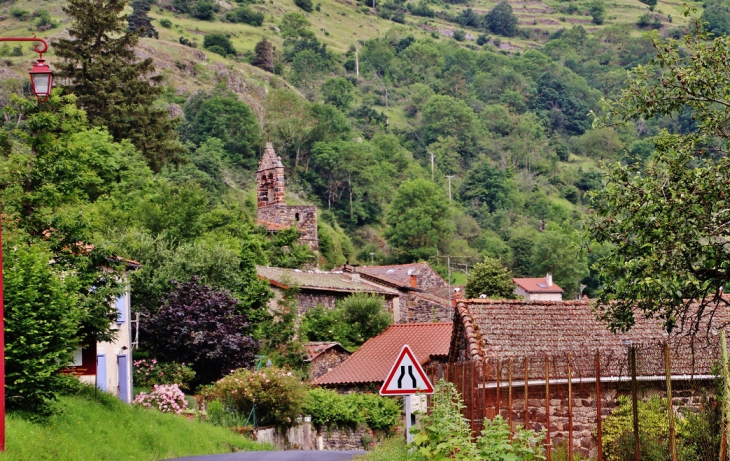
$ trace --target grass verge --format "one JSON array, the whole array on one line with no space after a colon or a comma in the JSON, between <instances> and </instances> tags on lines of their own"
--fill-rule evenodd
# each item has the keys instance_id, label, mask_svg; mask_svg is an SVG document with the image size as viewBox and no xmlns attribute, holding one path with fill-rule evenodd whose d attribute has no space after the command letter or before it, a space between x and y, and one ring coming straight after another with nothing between
<instances>
[{"instance_id":1,"label":"grass verge","mask_svg":"<svg viewBox=\"0 0 730 461\"><path fill-rule=\"evenodd\" d=\"M126 405L109 394L99 393L97 402L94 401L93 389L85 389L79 396L63 396L60 401L63 412L43 423L33 422L18 414L10 414L7 421L7 450L0 460L154 460L194 455L271 449L267 446L256 443L227 429L173 415Z\"/></svg>"},{"instance_id":2,"label":"grass verge","mask_svg":"<svg viewBox=\"0 0 730 461\"><path fill-rule=\"evenodd\" d=\"M405 442L401 437L394 437L385 440L378 445L374 450L370 451L364 455L358 456L354 460L361 461L404 461L413 459L416 457L409 455Z\"/></svg>"}]
</instances>

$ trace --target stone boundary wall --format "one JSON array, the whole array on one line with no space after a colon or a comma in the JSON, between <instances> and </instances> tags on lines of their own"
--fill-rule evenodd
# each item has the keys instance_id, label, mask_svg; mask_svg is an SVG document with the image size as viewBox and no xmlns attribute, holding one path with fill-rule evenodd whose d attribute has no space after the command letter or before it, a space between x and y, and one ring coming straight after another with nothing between
<instances>
[{"instance_id":1,"label":"stone boundary wall","mask_svg":"<svg viewBox=\"0 0 730 461\"><path fill-rule=\"evenodd\" d=\"M272 445L278 450L358 450L365 449L364 439L372 439L373 431L366 426L361 426L356 429L322 428L318 430L310 423L306 421L288 429L272 427L261 427L253 430L252 435L254 440Z\"/></svg>"}]
</instances>

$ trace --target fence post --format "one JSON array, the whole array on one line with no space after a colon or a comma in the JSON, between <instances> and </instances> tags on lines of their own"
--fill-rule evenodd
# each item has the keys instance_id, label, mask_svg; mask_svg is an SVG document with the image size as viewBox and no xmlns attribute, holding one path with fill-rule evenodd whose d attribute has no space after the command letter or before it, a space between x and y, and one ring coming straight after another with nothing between
<instances>
[{"instance_id":1,"label":"fence post","mask_svg":"<svg viewBox=\"0 0 730 461\"><path fill-rule=\"evenodd\" d=\"M726 461L727 457L728 433L728 425L730 422L730 374L728 362L728 355L725 330L721 330L720 333L721 358L722 362L724 387L723 394L723 408L721 424L722 432L721 438L720 461Z\"/></svg>"},{"instance_id":2,"label":"fence post","mask_svg":"<svg viewBox=\"0 0 730 461\"><path fill-rule=\"evenodd\" d=\"M633 423L634 443L635 457L636 461L641 461L639 433L638 408L638 403L636 375L636 363L635 346L631 345L629 348L629 356L631 372L631 385L632 401Z\"/></svg>"},{"instance_id":3,"label":"fence post","mask_svg":"<svg viewBox=\"0 0 730 461\"><path fill-rule=\"evenodd\" d=\"M600 361L600 353L597 348L595 356L595 367L596 389L596 400L597 422L597 431L598 453L598 461L603 461L602 442L602 426L601 393L600 380L601 376Z\"/></svg>"},{"instance_id":4,"label":"fence post","mask_svg":"<svg viewBox=\"0 0 730 461\"><path fill-rule=\"evenodd\" d=\"M550 371L549 356L546 355L545 360L545 386L546 384L545 393L546 423L547 432L546 435L546 461L551 461L551 457L550 416L550 394L549 389Z\"/></svg>"},{"instance_id":5,"label":"fence post","mask_svg":"<svg viewBox=\"0 0 730 461\"><path fill-rule=\"evenodd\" d=\"M486 417L486 376L487 370L486 366L487 366L486 358L484 358L482 364L482 399L480 407L481 407L481 412L483 424L485 423Z\"/></svg>"},{"instance_id":6,"label":"fence post","mask_svg":"<svg viewBox=\"0 0 730 461\"><path fill-rule=\"evenodd\" d=\"M574 452L573 433L573 405L572 382L572 354L568 352L568 365L567 369L568 385L568 412L569 410L568 419L569 430L568 441L568 455L569 461L573 461Z\"/></svg>"},{"instance_id":7,"label":"fence post","mask_svg":"<svg viewBox=\"0 0 730 461\"><path fill-rule=\"evenodd\" d=\"M669 440L671 457L672 461L677 461L677 457L675 433L675 422L674 417L672 396L671 377L670 350L668 342L664 341L664 355L666 378L669 425Z\"/></svg>"},{"instance_id":8,"label":"fence post","mask_svg":"<svg viewBox=\"0 0 730 461\"><path fill-rule=\"evenodd\" d=\"M508 411L509 437L510 441L512 438L512 406L513 402L512 401L512 368L513 360L514 359L510 358L508 368L508 383L509 381L508 388Z\"/></svg>"},{"instance_id":9,"label":"fence post","mask_svg":"<svg viewBox=\"0 0 730 461\"><path fill-rule=\"evenodd\" d=\"M471 434L474 438L475 427L474 420L474 409L475 405L474 392L474 378L475 362L471 360L470 373L470 414Z\"/></svg>"},{"instance_id":10,"label":"fence post","mask_svg":"<svg viewBox=\"0 0 730 461\"><path fill-rule=\"evenodd\" d=\"M495 417L500 415L500 397L501 375L501 359L497 359L496 378L496 388L495 411Z\"/></svg>"},{"instance_id":11,"label":"fence post","mask_svg":"<svg viewBox=\"0 0 730 461\"><path fill-rule=\"evenodd\" d=\"M528 388L529 368L529 364L528 357L525 357L524 360L525 371L524 380L524 403L525 407L524 408L525 413L524 414L524 427L526 430L529 422L529 413L528 396L529 392Z\"/></svg>"}]
</instances>

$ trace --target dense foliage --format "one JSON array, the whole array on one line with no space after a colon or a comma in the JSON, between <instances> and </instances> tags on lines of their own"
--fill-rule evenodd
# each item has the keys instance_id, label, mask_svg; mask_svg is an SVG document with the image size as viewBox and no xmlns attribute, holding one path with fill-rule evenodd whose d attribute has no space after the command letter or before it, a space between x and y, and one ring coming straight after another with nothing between
<instances>
[{"instance_id":1,"label":"dense foliage","mask_svg":"<svg viewBox=\"0 0 730 461\"><path fill-rule=\"evenodd\" d=\"M338 301L334 309L328 309L322 306L307 310L303 317L300 329L301 336L309 341L335 341L350 349L361 345L370 338L376 336L386 329L393 321L392 314L384 310L384 298L374 295L356 293Z\"/></svg>"},{"instance_id":2,"label":"dense foliage","mask_svg":"<svg viewBox=\"0 0 730 461\"><path fill-rule=\"evenodd\" d=\"M514 292L515 286L512 280L512 274L503 266L499 260L492 258L485 258L482 262L473 266L470 270L465 288L465 296L469 299L479 298L483 295L491 299L514 299L517 297Z\"/></svg>"},{"instance_id":3,"label":"dense foliage","mask_svg":"<svg viewBox=\"0 0 730 461\"><path fill-rule=\"evenodd\" d=\"M294 372L274 367L269 367L256 371L239 369L203 389L202 395L207 402L220 401L225 411L233 412L248 419L250 424L257 426L275 425L285 427L295 424L296 420L301 413L301 407L306 395L306 386Z\"/></svg>"},{"instance_id":4,"label":"dense foliage","mask_svg":"<svg viewBox=\"0 0 730 461\"><path fill-rule=\"evenodd\" d=\"M302 407L303 414L312 416L312 423L319 427L355 428L359 425L364 424L371 429L387 431L392 429L398 424L401 414L401 409L398 401L394 398L381 396L376 394L360 393L341 394L335 391L319 388L314 388L308 392Z\"/></svg>"},{"instance_id":5,"label":"dense foliage","mask_svg":"<svg viewBox=\"0 0 730 461\"><path fill-rule=\"evenodd\" d=\"M159 359L166 361L176 361L190 363L196 374L195 383L206 383L221 378L234 369L251 366L254 361L259 345L248 333L249 325L245 316L237 313L238 301L227 292L216 290L200 283L199 278L195 277L183 283L174 282L172 291L162 300L162 304L156 312L144 312L148 319L141 326L142 341L146 348Z\"/></svg>"},{"instance_id":6,"label":"dense foliage","mask_svg":"<svg viewBox=\"0 0 730 461\"><path fill-rule=\"evenodd\" d=\"M192 368L183 363L169 362L159 362L155 359L143 359L134 361L134 373L133 378L135 387L151 388L156 385L177 384L179 388L183 389L190 390L190 383L195 379L195 373Z\"/></svg>"}]
</instances>

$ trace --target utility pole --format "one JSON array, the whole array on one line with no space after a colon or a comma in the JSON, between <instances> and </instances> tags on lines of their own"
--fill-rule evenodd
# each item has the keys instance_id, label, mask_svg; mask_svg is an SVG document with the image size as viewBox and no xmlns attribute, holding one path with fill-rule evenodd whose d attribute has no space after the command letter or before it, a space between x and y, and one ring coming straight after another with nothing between
<instances>
[{"instance_id":1,"label":"utility pole","mask_svg":"<svg viewBox=\"0 0 730 461\"><path fill-rule=\"evenodd\" d=\"M369 253L371 257L371 266L374 266L374 254L376 253L371 252Z\"/></svg>"},{"instance_id":2,"label":"utility pole","mask_svg":"<svg viewBox=\"0 0 730 461\"><path fill-rule=\"evenodd\" d=\"M435 179L434 174L434 168L435 154L431 152L429 152L430 156L431 165L432 179L432 183Z\"/></svg>"},{"instance_id":3,"label":"utility pole","mask_svg":"<svg viewBox=\"0 0 730 461\"><path fill-rule=\"evenodd\" d=\"M448 188L449 198L450 202L452 200L451 185L451 178L455 176L453 175L447 175L448 181Z\"/></svg>"}]
</instances>

